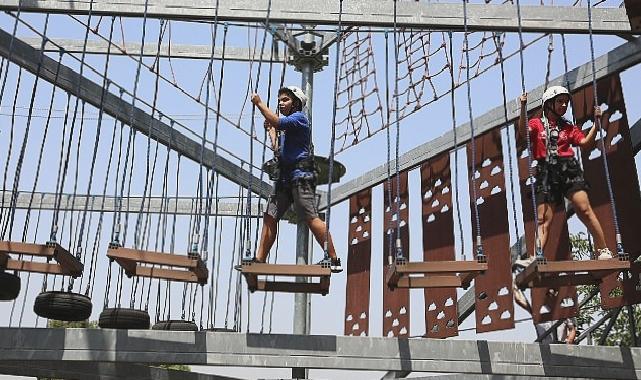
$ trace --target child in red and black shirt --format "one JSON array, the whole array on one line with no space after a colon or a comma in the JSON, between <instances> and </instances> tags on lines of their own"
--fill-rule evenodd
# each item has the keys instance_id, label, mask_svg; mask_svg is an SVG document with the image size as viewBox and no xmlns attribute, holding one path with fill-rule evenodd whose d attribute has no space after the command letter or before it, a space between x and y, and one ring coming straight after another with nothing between
<instances>
[{"instance_id":1,"label":"child in red and black shirt","mask_svg":"<svg viewBox=\"0 0 641 380\"><path fill-rule=\"evenodd\" d=\"M544 250L547 240L549 228L553 217L553 204L562 204L564 197L571 201L576 214L586 226L594 239L595 255L600 260L613 258L611 251L607 248L602 228L590 204L587 192L589 187L584 178L582 170L572 148L577 146L583 149L593 149L595 145L596 122L586 136L581 129L563 117L567 111L571 95L565 87L553 86L546 90L542 99L543 112L541 116L529 120L527 131L530 136L532 156L536 163L535 190L538 218L538 234L540 247ZM527 93L520 96L521 114L519 122L519 131L525 131ZM525 260L517 260L517 265L527 266L535 259L531 257ZM595 118L601 117L601 109L595 106Z\"/></svg>"}]
</instances>

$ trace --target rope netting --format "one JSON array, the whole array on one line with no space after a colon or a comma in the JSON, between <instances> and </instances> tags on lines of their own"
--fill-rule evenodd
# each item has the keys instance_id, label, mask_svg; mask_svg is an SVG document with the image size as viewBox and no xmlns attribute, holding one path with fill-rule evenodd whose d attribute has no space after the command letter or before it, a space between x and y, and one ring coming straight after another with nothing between
<instances>
[{"instance_id":1,"label":"rope netting","mask_svg":"<svg viewBox=\"0 0 641 380\"><path fill-rule=\"evenodd\" d=\"M455 42L459 53L457 62L451 62L447 54L449 42L446 32L429 32L403 29L399 33L398 49L399 83L399 91L391 101L395 104L395 97L399 98L399 119L405 119L425 107L448 95L452 91L449 81L449 68L452 64L456 69L454 90L465 84L467 80L465 76L467 68L466 53L470 54L470 81L479 77L500 63L495 33L487 32L468 33L469 49L465 49L460 42ZM356 47L352 49L345 48L346 54L352 52L353 58L344 62L341 68L342 77L339 95L347 99L340 108L337 138L338 154L370 138L388 127L383 118L375 63L378 59L372 49L358 48L364 45L371 46L371 32L359 42L357 36L349 39ZM546 35L534 36L523 45L525 49L543 39ZM516 46L511 52L503 52L503 60L508 59L518 54Z\"/></svg>"}]
</instances>

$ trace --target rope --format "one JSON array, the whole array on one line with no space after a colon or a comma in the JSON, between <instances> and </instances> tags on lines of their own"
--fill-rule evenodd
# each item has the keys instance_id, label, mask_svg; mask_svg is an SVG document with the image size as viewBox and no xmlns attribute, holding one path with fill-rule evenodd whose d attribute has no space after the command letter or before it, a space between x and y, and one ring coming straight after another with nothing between
<instances>
[{"instance_id":1,"label":"rope","mask_svg":"<svg viewBox=\"0 0 641 380\"><path fill-rule=\"evenodd\" d=\"M245 259L250 260L252 255L250 246L251 244L250 240L251 236L251 208L252 194L253 176L250 176L249 179L246 206L246 218L245 222L246 234L246 238L244 254ZM265 31L261 44L260 57L261 58L258 63L257 74L256 80L254 88L254 93L257 93L259 88L261 73L262 61L268 33ZM250 134L252 138L255 134L255 119L256 107L252 107L252 112ZM270 20L272 0L268 0L265 24L268 27ZM250 165L253 165L254 148L254 138L250 139L250 156L249 161ZM262 178L263 170L261 165L260 171Z\"/></svg>"},{"instance_id":2,"label":"rope","mask_svg":"<svg viewBox=\"0 0 641 380\"><path fill-rule=\"evenodd\" d=\"M342 38L342 26L343 4L343 0L339 0L339 13L338 24L336 32L336 50L334 87L333 92L334 95L332 116L331 139L329 156L328 181L327 202L328 206L326 212L326 224L325 239L323 247L325 260L329 259L329 234L331 219L331 197L335 150L336 123L337 105L338 100L336 95L338 91L340 58L340 46Z\"/></svg>"},{"instance_id":3,"label":"rope","mask_svg":"<svg viewBox=\"0 0 641 380\"><path fill-rule=\"evenodd\" d=\"M213 269L213 262L216 258L217 265L216 270L216 281L214 281L212 270L212 276L211 281L214 294L215 292L213 310L211 304L211 293L210 296L210 312L212 316L211 319L212 321L210 327L215 327L216 312L216 308L218 293L218 281L220 278L220 262L221 258L220 253L220 247L222 244L222 234L217 241L215 233L218 228L219 217L218 219L219 202L215 202L215 214L217 215L214 221L214 237L213 246L215 247L218 242L218 250L217 254L212 256L212 269ZM228 25L224 23L222 47L222 59L219 74L219 82L217 100L216 124L215 125L214 147L218 146L217 141L219 136L220 124L220 113L222 97L222 90L223 86L226 44L228 32ZM215 199L218 199L220 179L218 171L215 171L216 183L214 193ZM220 227L222 232L222 220Z\"/></svg>"},{"instance_id":4,"label":"rope","mask_svg":"<svg viewBox=\"0 0 641 380\"><path fill-rule=\"evenodd\" d=\"M391 174L391 140L389 127L391 114L389 95L390 90L389 79L389 48L388 33L384 33L385 41L385 71L386 93L386 121L387 127L385 128L386 132L386 146L387 156L386 173L387 205L390 211L392 206ZM393 245L392 236L390 235L388 239L388 265L392 265L394 260L393 253Z\"/></svg>"},{"instance_id":5,"label":"rope","mask_svg":"<svg viewBox=\"0 0 641 380\"><path fill-rule=\"evenodd\" d=\"M401 238L400 204L401 188L400 184L401 180L400 175L400 165L399 161L400 151L400 110L399 89L398 85L399 79L399 54L398 39L397 16L397 4L398 0L394 0L393 18L394 38L395 75L395 85L394 89L395 97L395 116L396 136L395 159L396 196L395 198L396 214L396 259L400 260L404 259Z\"/></svg>"},{"instance_id":6,"label":"rope","mask_svg":"<svg viewBox=\"0 0 641 380\"><path fill-rule=\"evenodd\" d=\"M221 255L222 237L224 224L222 222L222 218L218 218L218 202L215 202L216 206L216 216L214 220L214 242L213 240L214 254L212 257L212 270L214 260L216 265L215 274L215 278L212 271L211 288L213 295L210 292L208 324L210 329L215 327L218 296L219 295L218 284L220 280L220 271ZM218 200L218 194L220 177L218 173L216 173L216 181L214 198ZM220 228L218 223L220 219Z\"/></svg>"},{"instance_id":7,"label":"rope","mask_svg":"<svg viewBox=\"0 0 641 380\"><path fill-rule=\"evenodd\" d=\"M533 216L535 225L534 229L535 239L535 252L537 259L543 259L544 255L543 248L540 241L538 229L536 225L538 222L538 212L536 202L534 179L532 153L533 155L532 144L529 131L527 112L525 114L525 126L526 130L524 131L526 138L528 154L528 176L531 195L531 200L533 212ZM521 89L523 94L526 94L524 61L523 46L523 34L521 10L520 0L516 0L517 8L518 32L520 45L521 49L519 50L520 64Z\"/></svg>"},{"instance_id":8,"label":"rope","mask_svg":"<svg viewBox=\"0 0 641 380\"><path fill-rule=\"evenodd\" d=\"M23 69L21 67L19 70L16 86L16 91L14 95L12 108L11 127L10 135L9 140L9 146L5 168L4 174L3 185L2 210L4 213L4 194L6 191L6 185L8 174L8 169L11 159L14 136L15 116L15 106L16 104L21 82ZM2 233L2 239L4 240L7 238L5 237L9 221L7 218L12 214L12 210L8 208L7 212L9 213L5 219L4 214L2 220L3 224Z\"/></svg>"},{"instance_id":9,"label":"rope","mask_svg":"<svg viewBox=\"0 0 641 380\"><path fill-rule=\"evenodd\" d=\"M107 78L111 54L111 47L108 46L105 60L105 64L102 88L99 105L99 110L96 134L90 168L87 188L86 192L87 196L92 193L93 180L98 148L100 140L104 110L104 100L109 87L109 82ZM79 236L81 240L84 234L86 217L88 210L89 202L86 202L83 211L82 220L80 224L80 229ZM94 255L92 255L91 265L89 269L90 273L93 271ZM113 38L113 17L112 20L110 30L110 38ZM82 245L80 245L77 252L77 256L79 256L82 250ZM82 287L84 276L84 270L80 282L80 289ZM79 165L79 155L80 149L78 150L77 168ZM70 287L73 287L73 279L70 279ZM84 112L84 101L83 103L83 114ZM113 139L112 141L112 150L113 148Z\"/></svg>"},{"instance_id":10,"label":"rope","mask_svg":"<svg viewBox=\"0 0 641 380\"><path fill-rule=\"evenodd\" d=\"M228 329L229 313L231 298L232 280L234 268L234 264L236 261L236 249L237 241L242 239L237 238L243 233L238 229L242 230L242 227L239 227L239 223L240 215L243 209L243 203L245 199L242 192L242 187L239 187L238 192L238 201L237 214L234 220L234 230L232 248L232 256L228 274L228 283L227 302L225 314L225 323L224 327ZM243 250L239 249L239 253ZM238 292L238 289L235 290Z\"/></svg>"},{"instance_id":11,"label":"rope","mask_svg":"<svg viewBox=\"0 0 641 380\"><path fill-rule=\"evenodd\" d=\"M32 87L31 96L26 127L21 148L20 151L17 162L12 189L12 193L9 207L10 217L9 222L5 224L5 229L8 225L10 231L12 231L16 210L16 206L18 194L18 188L21 176L21 172L28 140L29 136L35 99L36 91L38 85L44 54L44 46L47 40L43 37L41 44L41 53L39 57L34 83ZM49 21L49 16L47 14L43 28L43 34L46 35ZM12 117L12 131L15 127L14 120ZM14 115L15 113L15 100L14 102ZM25 231L23 232L23 240L24 238ZM5 231L3 231L3 236L5 235ZM41 155L42 153L42 147L41 145ZM8 158L7 163L10 162Z\"/></svg>"},{"instance_id":12,"label":"rope","mask_svg":"<svg viewBox=\"0 0 641 380\"><path fill-rule=\"evenodd\" d=\"M611 210L612 211L614 227L616 236L617 251L620 256L624 254L624 249L622 241L618 216L609 169L607 154L605 147L605 137L608 135L604 133L601 123L601 118L595 118L595 120L601 140L599 145L603 159L603 164ZM597 81L596 78L596 67L594 45L594 39L592 27L592 15L591 0L587 0L588 14L589 37L591 60L592 74L592 80L594 103L598 107Z\"/></svg>"},{"instance_id":13,"label":"rope","mask_svg":"<svg viewBox=\"0 0 641 380\"><path fill-rule=\"evenodd\" d=\"M216 0L216 8L214 22L211 51L209 63L207 69L207 85L205 89L206 93L205 105L205 117L202 136L201 149L199 162L198 181L200 190L198 199L199 203L198 210L201 211L202 201L203 196L202 175L203 165L208 124L209 107L210 97L210 83L212 79L214 58L218 28L219 0ZM200 232L200 218L201 220L200 211L196 218L196 235L195 239L192 239L192 246L191 250L194 254L199 253L198 240L198 235ZM206 224L203 238L206 239L207 230L207 226ZM217 157L217 152L214 148L214 164ZM203 249L206 250L206 242L203 246ZM204 257L205 264L208 257ZM206 202L210 202L208 198ZM206 220L208 220L208 216L206 216Z\"/></svg>"},{"instance_id":14,"label":"rope","mask_svg":"<svg viewBox=\"0 0 641 380\"><path fill-rule=\"evenodd\" d=\"M80 98L76 97L71 127L69 144L67 148L67 156L65 160L64 167L60 183L58 200L55 207L54 216L52 222L50 241L56 242L56 235L58 227L57 225L60 211L60 204L66 176L73 138L77 115L78 105ZM86 54L89 32L89 24L86 29L80 61L79 76L82 77L84 72ZM91 22L94 4L94 0L90 0L88 15L88 24L92 23ZM80 94L81 81L78 81L76 91L76 93ZM83 100L82 105L83 113L85 103ZM65 117L65 126L67 120ZM82 124L81 122L81 133L82 131Z\"/></svg>"},{"instance_id":15,"label":"rope","mask_svg":"<svg viewBox=\"0 0 641 380\"><path fill-rule=\"evenodd\" d=\"M268 87L268 93L266 103L268 107L271 103L272 85L273 61L276 42L273 38L272 43L269 66L268 72L269 72L267 89ZM268 292L264 292L263 297L263 303L261 315L261 327L260 332L262 333L264 330L264 324L266 307L266 303L268 295ZM259 226L259 218L256 218L255 232L254 241L254 253L257 249ZM266 144L263 146L261 162L265 162L266 152ZM258 202L258 214L260 214L262 210L262 206L261 202ZM264 132L263 138L267 141L268 135L266 129ZM262 181L264 175L264 171L261 171L260 176L260 180ZM310 143L312 138L311 127L310 129ZM278 88L282 87L282 85Z\"/></svg>"},{"instance_id":16,"label":"rope","mask_svg":"<svg viewBox=\"0 0 641 380\"><path fill-rule=\"evenodd\" d=\"M464 16L464 43L466 62L466 76L467 82L466 86L467 92L467 98L468 112L471 134L471 150L472 186L473 208L474 212L476 236L476 256L477 260L482 260L485 256L483 251L479 211L477 199L476 173L477 169L476 162L476 143L474 122L473 117L471 93L470 74L470 62L468 44L469 44L468 37L467 1L463 0Z\"/></svg>"},{"instance_id":17,"label":"rope","mask_svg":"<svg viewBox=\"0 0 641 380\"><path fill-rule=\"evenodd\" d=\"M457 223L458 227L461 251L463 260L466 260L465 242L463 236L463 231L460 202L459 187L458 163L459 161L459 148L458 133L456 117L455 90L454 67L453 44L453 34L450 30L449 35L449 47L450 69L451 96L452 114L452 126L454 145L453 149L454 153L454 167L455 189L456 189L454 202L457 214Z\"/></svg>"},{"instance_id":18,"label":"rope","mask_svg":"<svg viewBox=\"0 0 641 380\"><path fill-rule=\"evenodd\" d=\"M513 176L514 172L513 155L513 151L512 142L508 133L507 139L508 157L510 196L512 215L516 239L517 252L520 255L522 251L521 242L521 235L518 223L517 213L516 209L515 188ZM502 53L502 49L503 43L499 34L495 34L499 55L501 74L502 95L504 115L504 121L506 125L509 123L507 105L506 84L504 63ZM550 66L548 60L548 67Z\"/></svg>"},{"instance_id":19,"label":"rope","mask_svg":"<svg viewBox=\"0 0 641 380\"><path fill-rule=\"evenodd\" d=\"M150 123L148 127L147 140L147 154L145 178L142 197L138 215L136 221L134 237L134 247L138 248L143 246L145 237L144 227L141 234L141 226L143 217L146 217L144 211L148 188L149 190L149 197L151 197L152 188L149 185L150 176L153 180L155 171L158 148L158 142L156 142L156 147L154 155L153 166L150 171L150 157L152 128L154 123ZM157 110L159 79L158 75L160 68L157 69L154 84L154 93L152 103L151 117L153 118ZM164 20L160 20L159 31L156 54L156 59L159 60L159 56L162 43Z\"/></svg>"}]
</instances>

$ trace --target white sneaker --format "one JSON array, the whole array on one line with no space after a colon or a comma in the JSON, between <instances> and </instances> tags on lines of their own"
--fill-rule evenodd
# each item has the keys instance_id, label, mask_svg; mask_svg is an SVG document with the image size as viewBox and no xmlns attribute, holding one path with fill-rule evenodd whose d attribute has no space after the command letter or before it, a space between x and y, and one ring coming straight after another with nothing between
<instances>
[{"instance_id":1,"label":"white sneaker","mask_svg":"<svg viewBox=\"0 0 641 380\"><path fill-rule=\"evenodd\" d=\"M612 252L607 248L603 248L601 249L597 249L595 253L595 256L597 256L597 259L600 260L608 260L613 258Z\"/></svg>"},{"instance_id":2,"label":"white sneaker","mask_svg":"<svg viewBox=\"0 0 641 380\"><path fill-rule=\"evenodd\" d=\"M524 259L517 259L514 264L521 267L526 268L530 265L535 261L535 257L534 256L530 256Z\"/></svg>"}]
</instances>

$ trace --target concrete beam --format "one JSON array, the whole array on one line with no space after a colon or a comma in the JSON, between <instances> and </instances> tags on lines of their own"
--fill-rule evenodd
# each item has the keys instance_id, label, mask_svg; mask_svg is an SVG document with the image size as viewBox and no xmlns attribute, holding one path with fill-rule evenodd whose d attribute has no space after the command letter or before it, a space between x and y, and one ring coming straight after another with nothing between
<instances>
[{"instance_id":1,"label":"concrete beam","mask_svg":"<svg viewBox=\"0 0 641 380\"><path fill-rule=\"evenodd\" d=\"M595 59L597 79L619 72L641 63L641 38L637 38L633 41L628 42ZM401 171L411 169L443 152L449 151L454 148L454 131L449 131L443 135L408 151L399 158L399 166ZM387 163L366 173L359 177L332 189L332 195L331 204L334 205L348 199L351 195L375 186L385 181L387 177ZM518 118L520 107L518 99L507 102L507 122L505 118L505 113L503 105L495 108L473 120L476 136L493 129L501 127L509 124ZM550 85L565 85L569 82L570 89L577 89L592 83L592 63L586 63L569 72L550 81ZM470 122L457 126L456 130L459 147L464 147L471 138ZM540 99L545 89L543 85L528 91L528 109L530 110L540 106ZM327 199L323 198L320 205L320 209L327 208ZM393 169L395 166L395 160L389 163Z\"/></svg>"},{"instance_id":2,"label":"concrete beam","mask_svg":"<svg viewBox=\"0 0 641 380\"><path fill-rule=\"evenodd\" d=\"M62 194L60 209L64 211L84 211L86 206L89 212L109 212L121 211L127 213L136 213L140 212L143 197L129 197L117 198L109 196L105 197L101 195L84 195ZM197 215L199 211L195 209L198 199L182 197L180 198L172 197L165 199L158 197L146 197L143 212L155 214ZM20 209L45 210L55 210L56 193L42 193L18 192L16 208ZM244 208L238 212L238 202L218 202L218 213L214 214L214 204L210 216L246 217ZM0 194L0 199L4 198L4 204L10 204L12 192L6 191ZM257 204L252 204L250 217L254 218L263 217L259 213Z\"/></svg>"},{"instance_id":3,"label":"concrete beam","mask_svg":"<svg viewBox=\"0 0 641 380\"><path fill-rule=\"evenodd\" d=\"M637 378L641 376L641 348L552 345L542 345L529 343L363 337L278 335L207 332L186 332L137 330L0 328L0 365L7 361L29 363L43 361L78 362L136 363L152 365L162 363L202 365L290 368L295 367L325 369L363 370L406 370L421 372L603 378Z\"/></svg>"},{"instance_id":4,"label":"concrete beam","mask_svg":"<svg viewBox=\"0 0 641 380\"><path fill-rule=\"evenodd\" d=\"M211 56L211 46L203 45L186 45L180 44L162 45L159 52L156 45L144 44L143 57L154 57L180 59L200 59L209 60ZM251 49L225 46L225 60L245 62L256 61L260 59L264 62L284 63L284 58L279 56L279 53L275 50L273 60L270 51L263 52L263 57L259 58L260 53ZM82 53L84 41L67 39L49 38L45 46L45 52L59 52L61 47L68 53ZM113 41L110 54L115 55L133 55L137 59L140 53L140 43L128 42L121 43ZM87 41L86 54L107 54L109 43L104 40ZM30 37L26 38L18 37L22 41L35 49L40 49L43 39ZM222 46L216 46L213 59L222 60Z\"/></svg>"},{"instance_id":5,"label":"concrete beam","mask_svg":"<svg viewBox=\"0 0 641 380\"><path fill-rule=\"evenodd\" d=\"M184 20L205 20L212 21L217 17L219 21L265 22L269 0L221 0L217 16L214 2L205 0L161 0L147 4L147 17ZM88 2L49 0L0 0L0 10L16 12L19 3L21 12L30 12L74 14L87 14L91 3L93 14L133 17L142 17L145 10L145 0L127 0L115 1L99 0ZM397 2L397 26L402 27L443 30L464 30L463 4L446 4L422 2ZM522 24L524 32L565 33L588 33L587 12L585 7L547 6L522 6ZM271 0L270 22L321 25L337 25L339 17L339 2L334 0ZM514 4L468 4L468 30L473 31L518 31L517 8ZM368 26L389 28L394 26L393 1L350 0L343 3L342 26ZM593 8L593 32L607 34L632 34L625 8Z\"/></svg>"},{"instance_id":6,"label":"concrete beam","mask_svg":"<svg viewBox=\"0 0 641 380\"><path fill-rule=\"evenodd\" d=\"M0 373L17 376L35 376L39 378L56 378L94 380L141 380L145 379L156 380L239 380L230 377L175 370L128 363L94 363L90 362L46 361L29 362L19 361L5 361L0 364Z\"/></svg>"},{"instance_id":7,"label":"concrete beam","mask_svg":"<svg viewBox=\"0 0 641 380\"><path fill-rule=\"evenodd\" d=\"M106 92L102 106L104 112L164 145L169 146L187 158L199 162L201 155L201 143L193 140L139 108L132 109L132 104L111 93ZM95 107L100 108L101 102L102 86L86 78L82 77L72 69L64 65L60 66L59 75L56 80L55 74L59 62L44 55L39 73L41 78L52 83L67 92L87 102ZM239 166L219 155L215 155L213 151L205 148L203 166L216 170L224 177L246 188L252 181L252 190L266 199L272 191L271 185L257 178ZM0 55L6 58L10 58L12 62L36 75L41 52L16 38L13 39L13 46L10 53L11 35L4 31L0 30Z\"/></svg>"}]
</instances>

